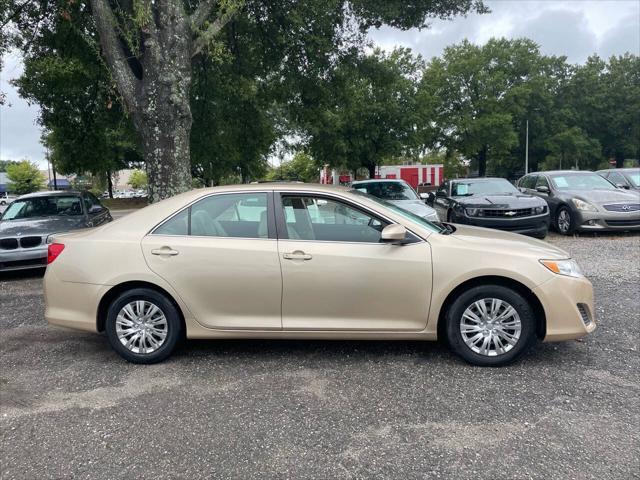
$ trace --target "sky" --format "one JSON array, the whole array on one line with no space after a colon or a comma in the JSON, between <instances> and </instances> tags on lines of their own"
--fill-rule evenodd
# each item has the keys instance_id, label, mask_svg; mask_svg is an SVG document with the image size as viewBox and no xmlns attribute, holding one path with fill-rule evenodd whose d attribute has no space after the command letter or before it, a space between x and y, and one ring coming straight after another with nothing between
<instances>
[{"instance_id":1,"label":"sky","mask_svg":"<svg viewBox=\"0 0 640 480\"><path fill-rule=\"evenodd\" d=\"M446 21L434 20L428 29L403 31L386 27L369 32L370 39L384 49L389 50L397 46L409 47L427 59L440 55L446 46L457 43L466 38L474 43L483 44L492 37L504 37L511 38L528 37L537 42L545 55L565 55L570 63L583 63L593 52L604 58L629 52L640 55L640 0L484 0L492 12L484 15L475 14ZM45 151L39 141L41 132L37 122L38 108L21 99L9 82L21 74L22 67L19 55L10 52L4 59L4 67L0 74L0 91L7 93L7 105L0 106L0 159L28 159L44 166Z\"/></svg>"}]
</instances>

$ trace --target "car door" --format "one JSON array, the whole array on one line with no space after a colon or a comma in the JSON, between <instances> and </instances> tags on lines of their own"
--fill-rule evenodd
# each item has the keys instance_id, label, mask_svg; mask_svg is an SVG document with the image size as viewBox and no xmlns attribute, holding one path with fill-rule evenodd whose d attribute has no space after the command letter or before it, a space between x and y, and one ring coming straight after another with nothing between
<instances>
[{"instance_id":1,"label":"car door","mask_svg":"<svg viewBox=\"0 0 640 480\"><path fill-rule=\"evenodd\" d=\"M97 198L89 192L83 192L83 199L88 218L87 226L98 226L110 221L110 214L108 209L103 206Z\"/></svg>"},{"instance_id":2,"label":"car door","mask_svg":"<svg viewBox=\"0 0 640 480\"><path fill-rule=\"evenodd\" d=\"M281 305L282 283L272 204L273 196L272 192L246 192L242 193L222 193L206 196L171 217L146 236L142 242L143 253L149 267L173 287L199 322L206 327L218 329L281 329Z\"/></svg>"},{"instance_id":3,"label":"car door","mask_svg":"<svg viewBox=\"0 0 640 480\"><path fill-rule=\"evenodd\" d=\"M411 243L404 245L392 245L379 242L381 231L390 222L345 199L329 195L292 193L283 192L276 196L276 215L278 227L278 248L282 269L283 288L282 303L282 321L284 330L421 330L426 327L431 291L431 254L429 244L411 233Z\"/></svg>"}]
</instances>

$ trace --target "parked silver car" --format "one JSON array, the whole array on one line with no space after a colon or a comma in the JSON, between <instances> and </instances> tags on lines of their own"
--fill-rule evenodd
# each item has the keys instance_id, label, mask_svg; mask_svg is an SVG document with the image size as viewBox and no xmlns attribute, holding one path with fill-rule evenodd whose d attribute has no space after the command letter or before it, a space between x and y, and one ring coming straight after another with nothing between
<instances>
[{"instance_id":1,"label":"parked silver car","mask_svg":"<svg viewBox=\"0 0 640 480\"><path fill-rule=\"evenodd\" d=\"M47 237L52 234L100 225L113 220L109 211L93 194L86 192L58 191L56 192L41 192L22 196L10 203L0 218L0 272L42 267L46 266L47 258Z\"/></svg>"},{"instance_id":2,"label":"parked silver car","mask_svg":"<svg viewBox=\"0 0 640 480\"><path fill-rule=\"evenodd\" d=\"M429 221L438 222L439 218L435 210L426 204L424 199L421 199L409 184L403 180L389 179L376 179L372 180L355 181L350 185L354 189L363 192L378 198L382 199Z\"/></svg>"}]
</instances>

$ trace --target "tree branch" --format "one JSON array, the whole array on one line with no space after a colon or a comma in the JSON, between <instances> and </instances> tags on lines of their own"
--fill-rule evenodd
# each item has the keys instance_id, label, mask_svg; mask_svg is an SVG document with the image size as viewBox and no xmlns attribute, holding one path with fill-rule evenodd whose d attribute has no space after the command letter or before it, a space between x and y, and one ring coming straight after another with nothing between
<instances>
[{"instance_id":1,"label":"tree branch","mask_svg":"<svg viewBox=\"0 0 640 480\"><path fill-rule=\"evenodd\" d=\"M244 0L239 0L234 2L228 2L227 9L218 16L204 31L200 32L198 36L194 39L191 55L193 57L201 53L205 46L211 42L224 27L229 22L244 5ZM215 0L202 0L201 7L203 3L210 4L216 3ZM203 23L205 21L210 12L210 11L206 13Z\"/></svg>"},{"instance_id":2,"label":"tree branch","mask_svg":"<svg viewBox=\"0 0 640 480\"><path fill-rule=\"evenodd\" d=\"M91 6L100 40L101 47L111 74L115 81L118 89L123 98L124 102L130 110L135 110L138 105L136 97L136 89L138 80L133 73L130 67L119 39L116 32L115 25L116 19L109 5L107 0L91 0Z\"/></svg>"},{"instance_id":3,"label":"tree branch","mask_svg":"<svg viewBox=\"0 0 640 480\"><path fill-rule=\"evenodd\" d=\"M191 22L193 30L196 31L200 30L204 24L218 2L218 0L201 0L198 6L195 11L191 15Z\"/></svg>"}]
</instances>

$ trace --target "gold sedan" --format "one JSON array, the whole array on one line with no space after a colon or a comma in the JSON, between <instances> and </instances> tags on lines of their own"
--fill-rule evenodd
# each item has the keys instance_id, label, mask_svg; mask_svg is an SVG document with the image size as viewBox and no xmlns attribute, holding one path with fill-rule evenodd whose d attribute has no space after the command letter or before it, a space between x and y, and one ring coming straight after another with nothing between
<instances>
[{"instance_id":1,"label":"gold sedan","mask_svg":"<svg viewBox=\"0 0 640 480\"><path fill-rule=\"evenodd\" d=\"M145 208L97 229L52 236L45 279L46 318L50 324L105 333L112 347L124 358L135 363L154 363L169 357L180 338L255 338L421 340L446 339L454 352L470 363L486 366L505 365L520 356L537 340L558 341L579 338L595 329L592 285L567 253L546 243L515 234L460 225L435 224L378 199L353 190L305 184L253 184L194 190Z\"/></svg>"}]
</instances>

